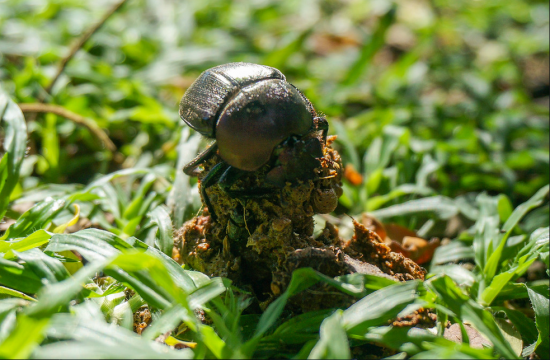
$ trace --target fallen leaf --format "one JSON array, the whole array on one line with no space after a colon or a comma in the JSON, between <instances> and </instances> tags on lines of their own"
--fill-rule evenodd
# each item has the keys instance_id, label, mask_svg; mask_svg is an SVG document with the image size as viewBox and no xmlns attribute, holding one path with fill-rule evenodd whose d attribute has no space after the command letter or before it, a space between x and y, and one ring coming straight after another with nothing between
<instances>
[{"instance_id":1,"label":"fallen leaf","mask_svg":"<svg viewBox=\"0 0 550 360\"><path fill-rule=\"evenodd\" d=\"M345 167L344 172L344 176L351 184L356 186L361 184L363 181L363 177L353 166L353 165L348 163Z\"/></svg>"}]
</instances>

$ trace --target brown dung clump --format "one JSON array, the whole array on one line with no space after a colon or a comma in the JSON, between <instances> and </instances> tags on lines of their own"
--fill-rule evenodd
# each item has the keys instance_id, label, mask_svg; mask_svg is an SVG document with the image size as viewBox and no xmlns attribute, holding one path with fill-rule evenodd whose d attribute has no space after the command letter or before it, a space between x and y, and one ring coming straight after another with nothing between
<instances>
[{"instance_id":1,"label":"brown dung clump","mask_svg":"<svg viewBox=\"0 0 550 360\"><path fill-rule=\"evenodd\" d=\"M285 162L285 153L298 157L296 149L278 149L279 159L287 175L307 171L314 171L313 176L304 176L314 179L289 181L282 188L267 184L266 175L273 167L273 162L241 178L230 188L231 196L217 185L210 187L207 192L218 218L216 222L212 221L207 208L199 215L185 223L176 236L176 245L180 261L210 276L220 276L229 278L239 287L252 292L263 309L288 287L293 270L304 267L310 267L330 277L359 272L401 280L424 279L425 270L411 260L391 251L377 235L354 220L355 233L352 239L344 240L339 237L337 227L327 222L323 231L317 238L313 237L314 224L313 215L333 211L342 193L341 182L343 170L340 155L330 146L336 136L329 136L323 147L323 158L309 161L302 154L299 162ZM288 304L298 311L303 312L325 308L350 305L354 299L323 284L313 287L293 297ZM199 175L199 180L221 160L217 155L204 164L204 170ZM286 146L300 146L300 141L295 144Z\"/></svg>"}]
</instances>

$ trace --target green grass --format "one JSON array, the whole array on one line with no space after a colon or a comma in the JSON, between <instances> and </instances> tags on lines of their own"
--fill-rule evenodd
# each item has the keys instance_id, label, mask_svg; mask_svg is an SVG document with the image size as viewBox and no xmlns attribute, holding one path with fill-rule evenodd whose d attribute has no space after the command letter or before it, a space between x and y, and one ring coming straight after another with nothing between
<instances>
[{"instance_id":1,"label":"green grass","mask_svg":"<svg viewBox=\"0 0 550 360\"><path fill-rule=\"evenodd\" d=\"M11 223L0 231L0 357L139 358L256 358L350 358L354 347L372 342L394 350L396 358L516 358L549 353L548 280L549 222L548 2L538 1L328 1L205 1L163 2L129 1L113 14L70 61L49 95L45 90L71 43L107 11L110 1L0 1L0 216ZM364 176L361 185L344 182L344 193L334 215L341 219L340 233L345 235L351 228L344 213L357 217L366 210L384 222L393 222L417 231L422 236L452 239L434 253L427 280L401 283L360 274L331 279L310 269L297 269L287 290L261 314L249 310L250 298L226 279L212 278L172 261L173 232L201 209L196 182L180 170L206 143L178 119L177 104L186 88L204 69L233 60L254 62L278 67L327 117L343 160ZM329 309L289 318L284 309L287 299L321 281L358 300L348 309ZM473 326L494 345L480 350L442 337L446 322ZM433 332L388 326L389 320L412 312L421 307L433 309L439 319ZM62 106L85 119L75 122L54 114L22 114L16 104L43 102ZM133 312L146 303L154 320L140 336L132 332ZM193 343L192 347L178 351L153 340L176 327L166 344ZM545 273L532 280L527 271L535 261L545 263ZM204 324L195 316L203 310L213 322ZM100 139L108 135L116 149Z\"/></svg>"}]
</instances>

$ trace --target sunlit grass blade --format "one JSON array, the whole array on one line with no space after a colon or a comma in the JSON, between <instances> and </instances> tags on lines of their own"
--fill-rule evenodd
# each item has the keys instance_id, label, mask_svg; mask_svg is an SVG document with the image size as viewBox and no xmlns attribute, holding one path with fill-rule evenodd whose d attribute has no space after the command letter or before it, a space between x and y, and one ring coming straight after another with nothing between
<instances>
[{"instance_id":1,"label":"sunlit grass blade","mask_svg":"<svg viewBox=\"0 0 550 360\"><path fill-rule=\"evenodd\" d=\"M9 252L10 250L22 252L46 244L50 239L52 235L44 230L38 230L25 238L21 239L17 239L10 241L0 241L0 252L5 253Z\"/></svg>"},{"instance_id":2,"label":"sunlit grass blade","mask_svg":"<svg viewBox=\"0 0 550 360\"><path fill-rule=\"evenodd\" d=\"M15 298L19 298L30 301L35 301L37 300L19 291L2 286L0 286L0 298L6 297Z\"/></svg>"},{"instance_id":3,"label":"sunlit grass blade","mask_svg":"<svg viewBox=\"0 0 550 360\"><path fill-rule=\"evenodd\" d=\"M66 205L66 201L62 199L56 199L50 198L39 203L21 215L21 217L17 220L15 224L11 225L5 233L0 239L1 240L12 239L27 236L39 229L43 229L52 221L55 216L63 210Z\"/></svg>"},{"instance_id":4,"label":"sunlit grass blade","mask_svg":"<svg viewBox=\"0 0 550 360\"><path fill-rule=\"evenodd\" d=\"M89 318L81 318L77 316L68 314L56 314L52 319L50 326L47 332L47 336L61 341L42 346L35 351L33 358L149 358L153 359L170 358L182 359L194 357L192 351L188 349L181 351L172 350L167 346L151 341L146 341L136 334L124 328L112 326L99 319Z\"/></svg>"},{"instance_id":5,"label":"sunlit grass blade","mask_svg":"<svg viewBox=\"0 0 550 360\"><path fill-rule=\"evenodd\" d=\"M38 293L38 301L34 304L26 309L26 314L35 318L47 318L59 310L59 308L67 306L70 301L80 292L84 289L83 284L88 281L99 271L105 267L107 260L88 264L71 277L63 281L52 284L45 287Z\"/></svg>"},{"instance_id":6,"label":"sunlit grass blade","mask_svg":"<svg viewBox=\"0 0 550 360\"><path fill-rule=\"evenodd\" d=\"M167 205L171 212L175 228L180 228L183 224L187 207L189 202L189 192L190 188L189 181L189 176L185 174L182 170L185 165L192 160L197 152L200 141L200 135L196 134L190 137L189 135L190 131L189 127L184 127L181 132L180 139L177 148L178 157L176 165L176 174L173 182L172 187L167 199Z\"/></svg>"},{"instance_id":7,"label":"sunlit grass blade","mask_svg":"<svg viewBox=\"0 0 550 360\"><path fill-rule=\"evenodd\" d=\"M156 244L161 251L167 255L171 256L174 242L173 235L173 228L171 219L167 210L163 206L159 206L152 211L149 215L151 217L151 221L158 226L158 233L157 240Z\"/></svg>"},{"instance_id":8,"label":"sunlit grass blade","mask_svg":"<svg viewBox=\"0 0 550 360\"><path fill-rule=\"evenodd\" d=\"M18 182L21 167L25 154L27 146L27 129L25 119L20 109L7 95L0 87L0 124L4 129L4 134L3 145L4 153L0 161L0 219L3 218L8 206L11 194Z\"/></svg>"}]
</instances>

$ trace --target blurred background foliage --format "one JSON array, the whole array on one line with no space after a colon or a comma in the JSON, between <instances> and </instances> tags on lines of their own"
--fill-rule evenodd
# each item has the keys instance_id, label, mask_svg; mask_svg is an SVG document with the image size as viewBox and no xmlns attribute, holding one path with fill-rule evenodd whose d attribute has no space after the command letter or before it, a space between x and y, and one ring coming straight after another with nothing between
<instances>
[{"instance_id":1,"label":"blurred background foliage","mask_svg":"<svg viewBox=\"0 0 550 360\"><path fill-rule=\"evenodd\" d=\"M326 114L348 171L338 213L357 214L366 210L416 230L431 219L448 219L460 212L468 217L476 193L503 194L513 208L530 197L549 181L549 18L547 1L412 0L408 1L370 0L238 1L216 0L177 1L171 0L128 0L78 51L48 94L47 89L60 61L78 38L112 6L113 1L37 0L1 0L0 5L0 79L3 89L18 103L42 102L59 105L93 123L87 127L53 114L26 115L30 141L19 184L10 197L17 201L37 199L41 194L62 195L117 169L157 167L170 180L182 169L175 169L180 139L187 136L177 112L179 99L198 75L211 66L236 61L256 62L278 68L309 97L319 112ZM126 200L156 191L149 202L163 203L170 189L170 181L159 184L149 181ZM548 204L529 216L526 232L548 224ZM410 210L399 205L418 198L426 199L413 210L426 209L426 217L410 216ZM92 125L100 127L117 147L113 149L100 140ZM196 152L198 137L190 137L192 145L184 149L191 158ZM193 179L192 212L200 206ZM437 235L446 233L435 226L432 232Z\"/></svg>"},{"instance_id":2,"label":"blurred background foliage","mask_svg":"<svg viewBox=\"0 0 550 360\"><path fill-rule=\"evenodd\" d=\"M43 0L0 0L0 150L0 323L0 357L41 358L76 357L241 358L290 356L320 358L351 358L350 349L366 339L403 353L396 357L445 358L509 358L548 354L549 10L548 1L442 0L304 0L300 1L154 0L111 1ZM433 253L426 282L394 283L362 275L332 279L310 269L297 269L287 290L260 315L247 307L252 300L226 280L188 270L173 260L173 232L201 209L197 181L180 171L207 142L178 119L178 102L185 91L204 69L236 60L276 66L311 99L317 110L326 115L345 165L344 193L334 215L315 216L318 231L326 220L339 225L341 239L350 238L348 213L358 219L365 210L384 223L398 223L423 238L448 237ZM282 312L288 297L321 280L359 300L345 311L312 313L288 319ZM412 312L420 306L438 312L437 335L386 326L401 312ZM471 324L494 344L494 349L475 349L443 338L449 320L456 325ZM165 344L191 346L194 350L173 351L152 340L183 322ZM207 325L188 315L197 308L205 309L215 324ZM150 326L135 319L145 307L149 313ZM121 3L93 35L89 30ZM502 331L506 317L515 326L515 332ZM75 46L85 33L92 34L82 47ZM59 66L78 48L61 73Z\"/></svg>"}]
</instances>

